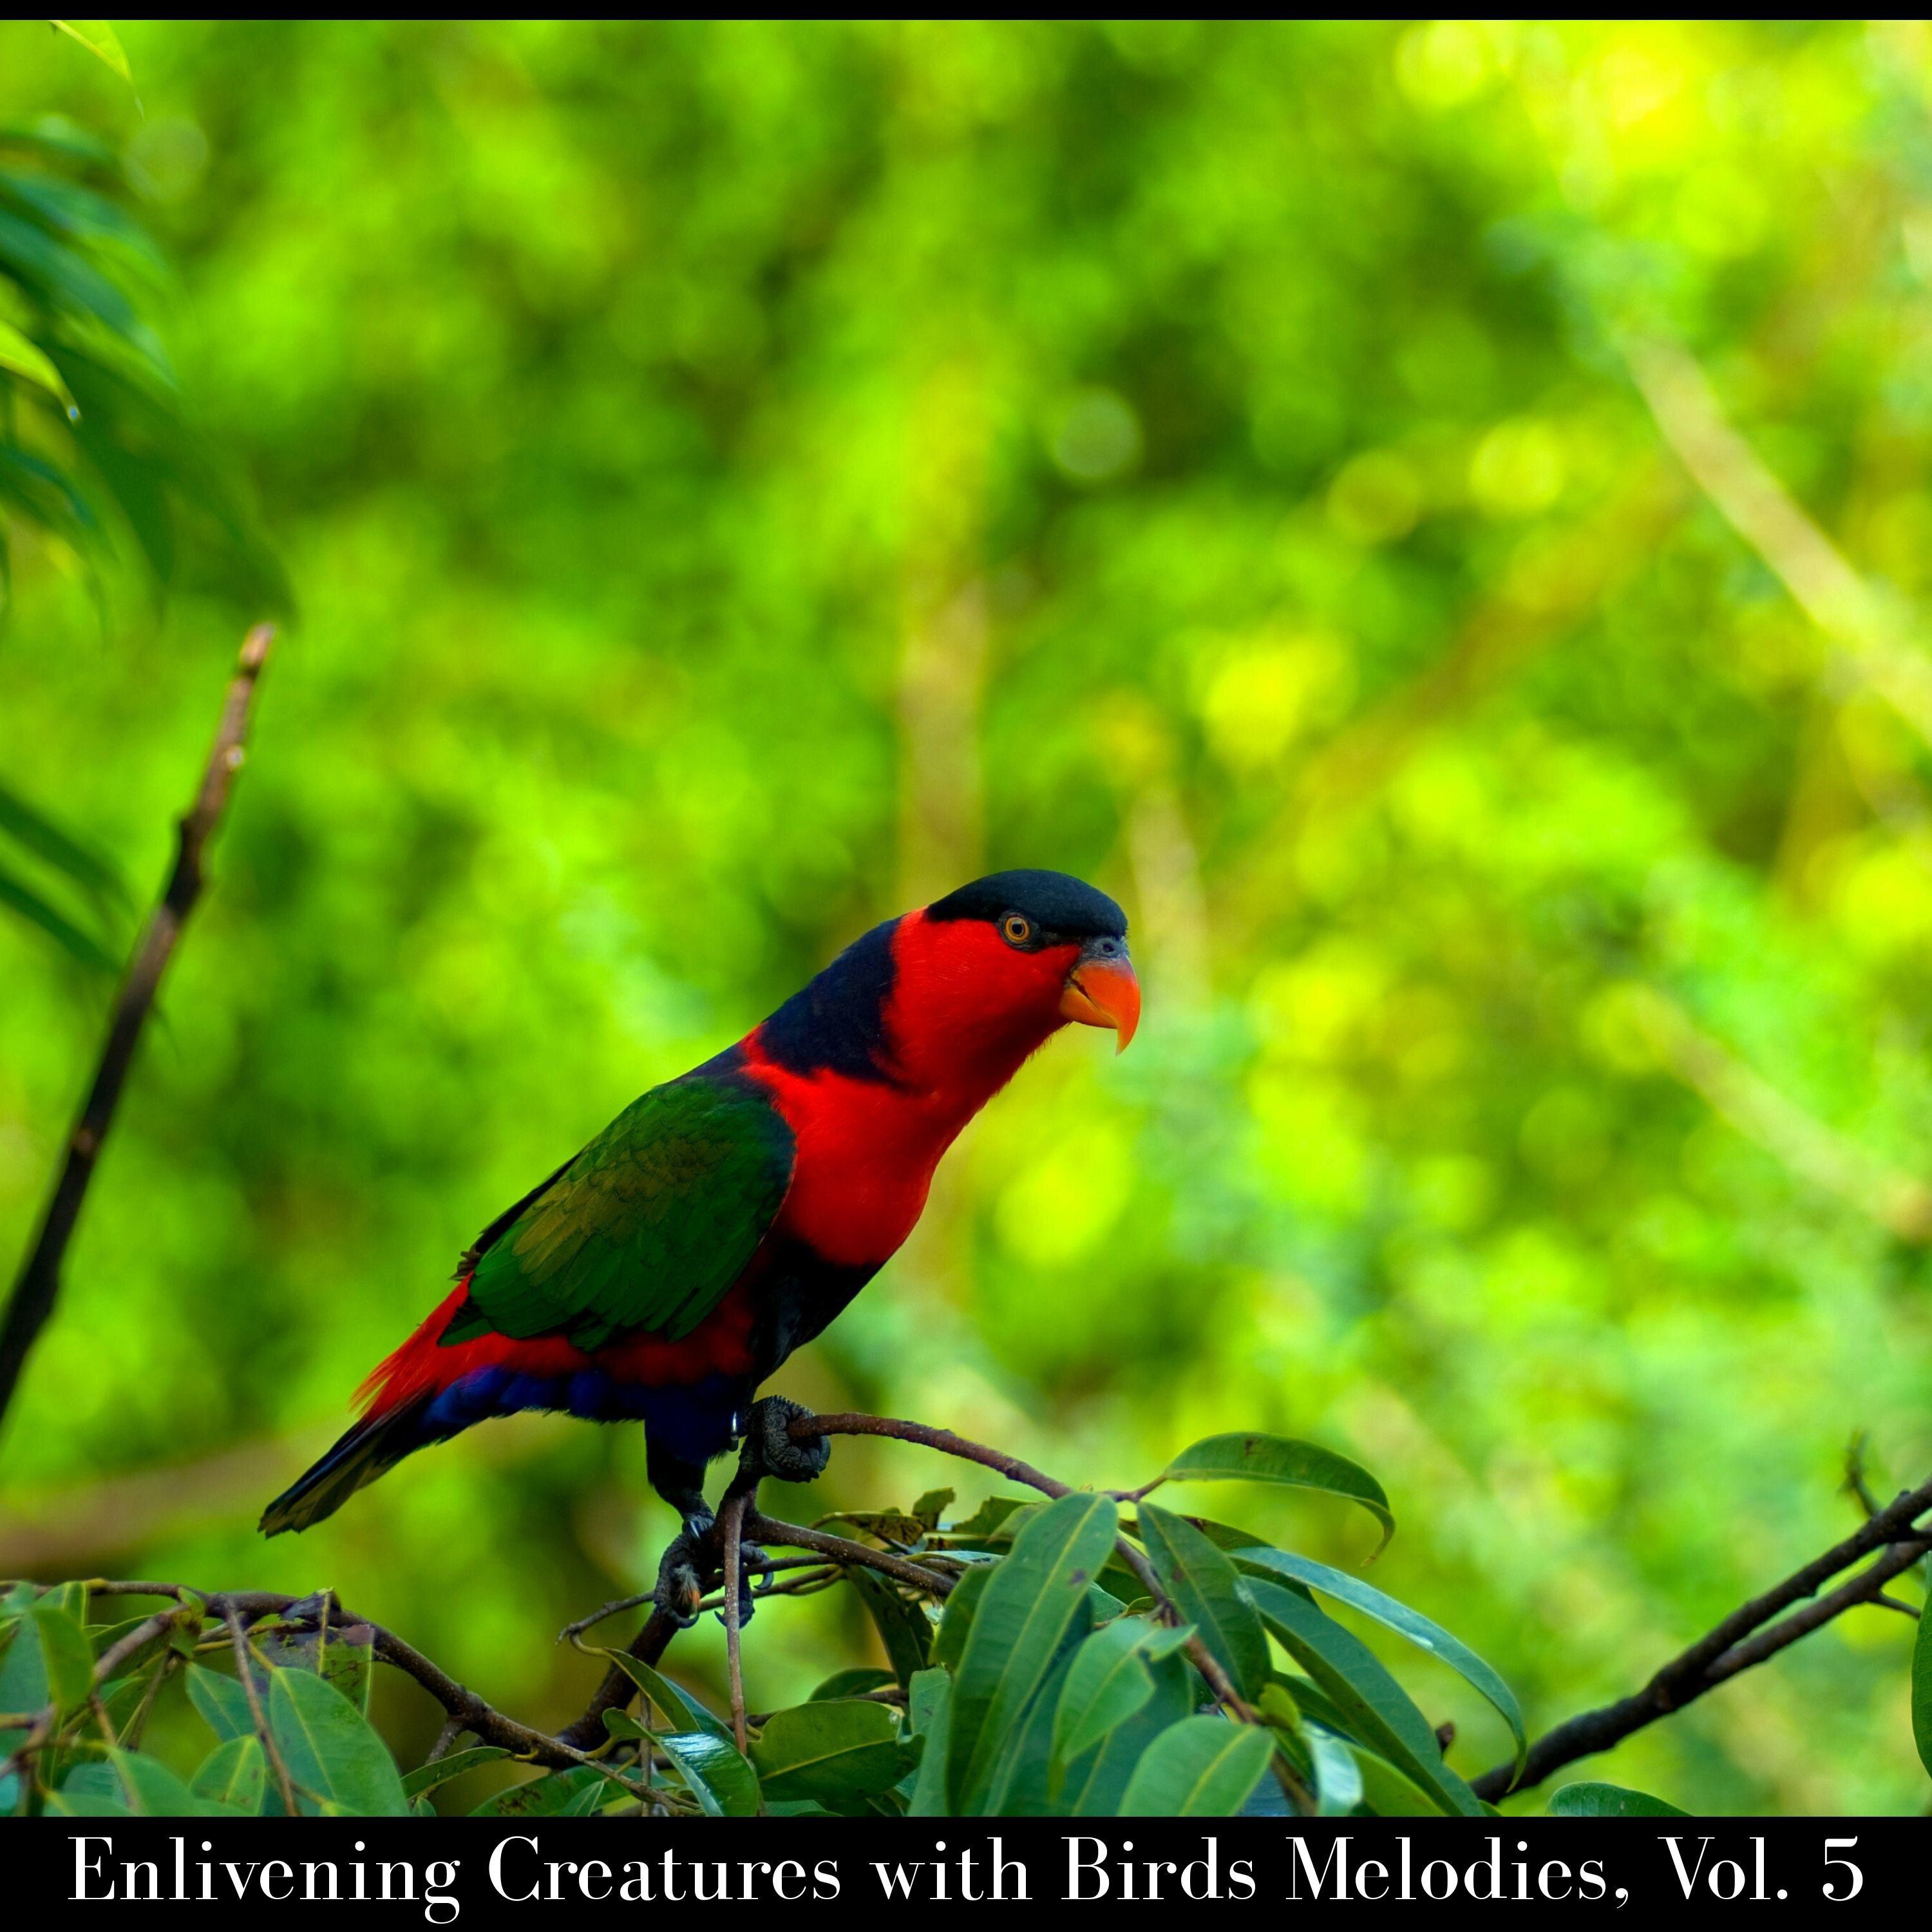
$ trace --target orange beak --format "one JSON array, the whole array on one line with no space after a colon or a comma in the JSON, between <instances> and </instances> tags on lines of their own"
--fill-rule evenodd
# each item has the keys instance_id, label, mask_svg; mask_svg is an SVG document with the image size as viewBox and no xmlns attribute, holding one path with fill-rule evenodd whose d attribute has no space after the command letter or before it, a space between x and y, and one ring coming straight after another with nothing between
<instances>
[{"instance_id":1,"label":"orange beak","mask_svg":"<svg viewBox=\"0 0 1932 1932\"><path fill-rule=\"evenodd\" d=\"M1117 1033L1117 1053L1125 1050L1137 1029L1141 1010L1141 992L1132 967L1119 941L1107 942L1116 949L1109 957L1096 957L1091 951L1084 952L1067 978L1058 1010L1064 1018L1087 1025L1113 1028Z\"/></svg>"}]
</instances>

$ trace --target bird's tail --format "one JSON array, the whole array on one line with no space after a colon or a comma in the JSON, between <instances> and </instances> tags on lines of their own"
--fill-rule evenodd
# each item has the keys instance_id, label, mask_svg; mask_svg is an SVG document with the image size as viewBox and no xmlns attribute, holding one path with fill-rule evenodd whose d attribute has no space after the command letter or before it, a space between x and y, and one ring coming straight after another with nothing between
<instances>
[{"instance_id":1,"label":"bird's tail","mask_svg":"<svg viewBox=\"0 0 1932 1932\"><path fill-rule=\"evenodd\" d=\"M358 1394L368 1406L362 1419L342 1436L326 1454L267 1508L259 1526L265 1536L308 1528L332 1514L349 1497L419 1448L444 1438L464 1425L438 1426L428 1412L436 1393L466 1364L468 1350L439 1352L437 1340L466 1295L467 1276L409 1339L373 1372Z\"/></svg>"},{"instance_id":2,"label":"bird's tail","mask_svg":"<svg viewBox=\"0 0 1932 1932\"><path fill-rule=\"evenodd\" d=\"M423 1424L427 1402L418 1400L364 1418L345 1432L326 1454L266 1508L259 1527L264 1535L306 1529L332 1514L349 1497L435 1437Z\"/></svg>"}]
</instances>

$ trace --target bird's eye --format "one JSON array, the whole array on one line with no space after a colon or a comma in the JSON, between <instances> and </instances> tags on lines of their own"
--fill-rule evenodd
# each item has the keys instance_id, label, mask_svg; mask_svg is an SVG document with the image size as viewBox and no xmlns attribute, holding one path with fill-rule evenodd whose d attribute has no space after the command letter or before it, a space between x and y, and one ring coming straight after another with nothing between
<instances>
[{"instance_id":1,"label":"bird's eye","mask_svg":"<svg viewBox=\"0 0 1932 1932\"><path fill-rule=\"evenodd\" d=\"M1034 928L1031 922L1023 915L1015 913L1006 916L1001 924L1002 934L1010 944L1017 947L1026 946L1034 937Z\"/></svg>"}]
</instances>

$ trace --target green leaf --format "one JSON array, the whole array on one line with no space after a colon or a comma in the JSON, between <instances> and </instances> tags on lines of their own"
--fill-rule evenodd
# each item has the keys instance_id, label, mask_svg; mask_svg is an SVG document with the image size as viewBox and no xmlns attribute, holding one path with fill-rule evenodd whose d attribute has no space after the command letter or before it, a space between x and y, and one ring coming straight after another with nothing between
<instances>
[{"instance_id":1,"label":"green leaf","mask_svg":"<svg viewBox=\"0 0 1932 1932\"><path fill-rule=\"evenodd\" d=\"M570 1771L545 1774L494 1794L473 1808L469 1816L501 1818L536 1818L582 1814L577 1808L585 1806L595 1809L604 1802L609 1781L593 1767L574 1767Z\"/></svg>"},{"instance_id":2,"label":"green leaf","mask_svg":"<svg viewBox=\"0 0 1932 1932\"><path fill-rule=\"evenodd\" d=\"M948 1700L951 1679L944 1670L928 1669L916 1674L908 1691L907 1718L909 1729L914 1736L922 1736L929 1731Z\"/></svg>"},{"instance_id":3,"label":"green leaf","mask_svg":"<svg viewBox=\"0 0 1932 1932\"><path fill-rule=\"evenodd\" d=\"M1123 1816L1231 1816L1238 1814L1268 1772L1274 1745L1267 1729L1209 1715L1189 1716L1160 1733L1143 1756L1120 1802L1118 1815Z\"/></svg>"},{"instance_id":4,"label":"green leaf","mask_svg":"<svg viewBox=\"0 0 1932 1932\"><path fill-rule=\"evenodd\" d=\"M1140 1507L1139 1526L1147 1552L1164 1586L1184 1618L1196 1625L1203 1642L1245 1698L1252 1699L1267 1681L1271 1664L1266 1633L1232 1564L1200 1531L1180 1517L1144 1502Z\"/></svg>"},{"instance_id":5,"label":"green leaf","mask_svg":"<svg viewBox=\"0 0 1932 1932\"><path fill-rule=\"evenodd\" d=\"M70 1795L64 1790L50 1795L46 1800L46 1809L53 1815L79 1817L126 1817L134 1815L125 1802L118 1796L106 1797L82 1794Z\"/></svg>"},{"instance_id":6,"label":"green leaf","mask_svg":"<svg viewBox=\"0 0 1932 1932\"><path fill-rule=\"evenodd\" d=\"M922 1543L928 1527L916 1518L901 1509L842 1510L822 1519L820 1527L843 1524L890 1544L913 1546Z\"/></svg>"},{"instance_id":7,"label":"green leaf","mask_svg":"<svg viewBox=\"0 0 1932 1932\"><path fill-rule=\"evenodd\" d=\"M26 122L16 122L0 125L0 144L28 148L35 154L82 169L107 172L117 166L118 158L114 148L68 117L50 112Z\"/></svg>"},{"instance_id":8,"label":"green leaf","mask_svg":"<svg viewBox=\"0 0 1932 1932\"><path fill-rule=\"evenodd\" d=\"M1202 1516L1191 1510L1184 1512L1188 1521L1218 1549L1231 1553L1255 1546L1266 1546L1266 1539L1256 1534ZM1123 1527L1132 1531L1135 1526L1126 1523Z\"/></svg>"},{"instance_id":9,"label":"green leaf","mask_svg":"<svg viewBox=\"0 0 1932 1932\"><path fill-rule=\"evenodd\" d=\"M404 1776L402 1786L406 1796L413 1802L449 1781L483 1764L501 1760L512 1755L502 1747L479 1746L453 1752L416 1768Z\"/></svg>"},{"instance_id":10,"label":"green leaf","mask_svg":"<svg viewBox=\"0 0 1932 1932\"><path fill-rule=\"evenodd\" d=\"M0 208L0 254L12 278L54 310L99 324L161 374L166 366L156 338L122 289L99 269L88 254L67 244L44 227L6 209ZM68 358L70 385L76 380L71 357Z\"/></svg>"},{"instance_id":11,"label":"green leaf","mask_svg":"<svg viewBox=\"0 0 1932 1932\"><path fill-rule=\"evenodd\" d=\"M59 370L45 352L18 328L0 320L0 369L9 370L53 395L70 416L78 415L78 407Z\"/></svg>"},{"instance_id":12,"label":"green leaf","mask_svg":"<svg viewBox=\"0 0 1932 1932\"><path fill-rule=\"evenodd\" d=\"M760 1808L757 1777L729 1736L721 1738L708 1730L663 1734L652 1730L625 1712L610 1708L602 1714L603 1726L611 1737L661 1749L670 1756L707 1816L755 1815Z\"/></svg>"},{"instance_id":13,"label":"green leaf","mask_svg":"<svg viewBox=\"0 0 1932 1932\"><path fill-rule=\"evenodd\" d=\"M1601 1782L1582 1781L1564 1786L1552 1795L1547 1806L1547 1816L1574 1817L1683 1817L1692 1815L1648 1794Z\"/></svg>"},{"instance_id":14,"label":"green leaf","mask_svg":"<svg viewBox=\"0 0 1932 1932\"><path fill-rule=\"evenodd\" d=\"M1144 1707L1154 1696L1154 1682L1148 1664L1179 1649L1192 1633L1192 1625L1172 1628L1138 1618L1120 1618L1096 1631L1083 1642L1072 1662L1058 1702L1053 1744L1054 1757L1063 1765L1085 1753Z\"/></svg>"},{"instance_id":15,"label":"green leaf","mask_svg":"<svg viewBox=\"0 0 1932 1932\"><path fill-rule=\"evenodd\" d=\"M1063 1763L1094 1746L1145 1705L1154 1696L1154 1682L1138 1646L1144 1626L1134 1619L1120 1618L1089 1636L1076 1652L1062 1688L1056 1713L1053 1744L1054 1757Z\"/></svg>"},{"instance_id":16,"label":"green leaf","mask_svg":"<svg viewBox=\"0 0 1932 1932\"><path fill-rule=\"evenodd\" d=\"M75 1797L109 1797L124 1800L124 1789L118 1771L104 1756L98 1760L80 1765L59 1781L62 1794Z\"/></svg>"},{"instance_id":17,"label":"green leaf","mask_svg":"<svg viewBox=\"0 0 1932 1932\"><path fill-rule=\"evenodd\" d=\"M22 1715L38 1712L48 1702L47 1678L37 1631L29 1617L22 1616L0 1628L0 1710ZM11 1732L0 1734L0 1738L14 1738L24 1733Z\"/></svg>"},{"instance_id":18,"label":"green leaf","mask_svg":"<svg viewBox=\"0 0 1932 1932\"><path fill-rule=\"evenodd\" d=\"M604 1648L597 1652L631 1678L673 1728L682 1729L688 1725L736 1745L730 1724L674 1683L627 1652Z\"/></svg>"},{"instance_id":19,"label":"green leaf","mask_svg":"<svg viewBox=\"0 0 1932 1932\"><path fill-rule=\"evenodd\" d=\"M1030 1518L979 1593L955 1677L948 1745L947 1791L956 1811L972 1814L990 1779L995 1762L1051 1666L1069 1627L1084 1608L1088 1587L1112 1550L1118 1530L1118 1511L1108 1497L1076 1492L1057 1499Z\"/></svg>"},{"instance_id":20,"label":"green leaf","mask_svg":"<svg viewBox=\"0 0 1932 1932\"><path fill-rule=\"evenodd\" d=\"M191 1788L196 1796L252 1816L260 1813L266 1787L266 1759L258 1738L251 1736L234 1737L217 1746L195 1773Z\"/></svg>"},{"instance_id":21,"label":"green leaf","mask_svg":"<svg viewBox=\"0 0 1932 1932\"><path fill-rule=\"evenodd\" d=\"M1326 1693L1306 1676L1277 1672L1270 1681L1289 1694L1303 1717L1323 1724L1338 1735L1353 1738L1347 1718Z\"/></svg>"},{"instance_id":22,"label":"green leaf","mask_svg":"<svg viewBox=\"0 0 1932 1932\"><path fill-rule=\"evenodd\" d=\"M85 1705L92 1690L95 1655L86 1628L52 1596L40 1598L28 1614L38 1638L46 1682L46 1699L64 1715Z\"/></svg>"},{"instance_id":23,"label":"green leaf","mask_svg":"<svg viewBox=\"0 0 1932 1932\"><path fill-rule=\"evenodd\" d=\"M1097 1748L1064 1768L1057 1794L1058 1803L1064 1812L1082 1816L1114 1816L1144 1754L1164 1731L1195 1712L1205 1694L1202 1681L1178 1652L1149 1664L1155 1688L1153 1700L1109 1734Z\"/></svg>"},{"instance_id":24,"label":"green leaf","mask_svg":"<svg viewBox=\"0 0 1932 1932\"><path fill-rule=\"evenodd\" d=\"M268 1703L271 1728L292 1780L317 1799L332 1802L356 1816L406 1816L410 1810L400 1776L385 1744L350 1702L328 1681L304 1670L278 1670L271 1675Z\"/></svg>"},{"instance_id":25,"label":"green leaf","mask_svg":"<svg viewBox=\"0 0 1932 1932\"><path fill-rule=\"evenodd\" d=\"M1429 1618L1353 1576L1287 1551L1259 1546L1234 1552L1232 1560L1242 1568L1263 1570L1312 1588L1369 1616L1448 1665L1490 1703L1507 1723L1516 1744L1516 1770L1520 1773L1527 1757L1526 1733L1517 1700L1501 1676L1478 1655Z\"/></svg>"},{"instance_id":26,"label":"green leaf","mask_svg":"<svg viewBox=\"0 0 1932 1932\"><path fill-rule=\"evenodd\" d=\"M1069 1668L1094 1627L1090 1605L1084 1603L1056 1652L1053 1661L1018 1724L1010 1730L976 1808L984 1816L1004 1817L1051 1816L1054 1810L1058 1776L1052 1743L1057 1712Z\"/></svg>"},{"instance_id":27,"label":"green leaf","mask_svg":"<svg viewBox=\"0 0 1932 1932\"><path fill-rule=\"evenodd\" d=\"M362 1712L368 1713L373 1663L373 1632L367 1624L325 1631L319 1627L289 1627L268 1631L258 1638L256 1648L262 1661L272 1668L298 1668L319 1672Z\"/></svg>"},{"instance_id":28,"label":"green leaf","mask_svg":"<svg viewBox=\"0 0 1932 1932\"><path fill-rule=\"evenodd\" d=\"M86 1628L88 1640L96 1660L115 1644L130 1634L148 1621L146 1616L135 1616L112 1624L90 1624ZM158 1633L154 1642L164 1641L168 1633ZM133 1654L137 1658L141 1653L138 1651ZM124 1659L124 1664L134 1660Z\"/></svg>"},{"instance_id":29,"label":"green leaf","mask_svg":"<svg viewBox=\"0 0 1932 1932\"><path fill-rule=\"evenodd\" d=\"M898 1713L890 1706L869 1702L848 1700L802 1705L772 1714L751 1748L751 1760L766 1796L774 1800L838 1798L883 1792L897 1784L915 1762L914 1750L899 1741Z\"/></svg>"},{"instance_id":30,"label":"green leaf","mask_svg":"<svg viewBox=\"0 0 1932 1932\"><path fill-rule=\"evenodd\" d=\"M945 1526L944 1534L956 1541L970 1544L981 1544L1009 1526L1010 1520L1022 1511L1036 1512L1044 1506L1039 1498L994 1496L987 1498L970 1516Z\"/></svg>"},{"instance_id":31,"label":"green leaf","mask_svg":"<svg viewBox=\"0 0 1932 1932\"><path fill-rule=\"evenodd\" d=\"M245 1691L239 1680L200 1664L190 1664L186 1674L190 1702L221 1742L254 1734L255 1725Z\"/></svg>"},{"instance_id":32,"label":"green leaf","mask_svg":"<svg viewBox=\"0 0 1932 1932\"><path fill-rule=\"evenodd\" d=\"M924 1741L922 1754L908 1795L908 1814L922 1818L948 1815L946 1775L952 1680L946 1671L935 1668L919 1673L908 1693L908 1715L914 1735Z\"/></svg>"},{"instance_id":33,"label":"green leaf","mask_svg":"<svg viewBox=\"0 0 1932 1932\"><path fill-rule=\"evenodd\" d=\"M119 972L119 963L104 944L50 904L44 896L14 874L0 868L0 904L8 906L28 923L38 928L76 960L97 970L111 974Z\"/></svg>"},{"instance_id":34,"label":"green leaf","mask_svg":"<svg viewBox=\"0 0 1932 1932\"><path fill-rule=\"evenodd\" d=\"M1441 1815L1441 1803L1379 1754L1357 1743L1346 1746L1352 1758L1362 1786L1362 1802L1371 1814L1380 1817L1433 1816Z\"/></svg>"},{"instance_id":35,"label":"green leaf","mask_svg":"<svg viewBox=\"0 0 1932 1932\"><path fill-rule=\"evenodd\" d=\"M61 1780L58 1790L48 1796L46 1809L57 1816L133 1816L124 1782L116 1767L105 1759L80 1765Z\"/></svg>"},{"instance_id":36,"label":"green leaf","mask_svg":"<svg viewBox=\"0 0 1932 1932\"><path fill-rule=\"evenodd\" d=\"M880 1637L896 1679L902 1687L909 1684L912 1676L929 1664L934 1628L923 1607L901 1594L889 1580L862 1568L855 1567L848 1572L848 1580L864 1604Z\"/></svg>"},{"instance_id":37,"label":"green leaf","mask_svg":"<svg viewBox=\"0 0 1932 1932\"><path fill-rule=\"evenodd\" d=\"M1262 1719L1274 1730L1283 1755L1314 1793L1319 1816L1348 1816L1364 1798L1363 1779L1350 1743L1342 1736L1305 1715L1286 1680L1276 1675L1264 1688L1256 1705ZM1433 1816L1437 1808L1424 1801L1424 1811Z\"/></svg>"},{"instance_id":38,"label":"green leaf","mask_svg":"<svg viewBox=\"0 0 1932 1932\"><path fill-rule=\"evenodd\" d=\"M1302 1735L1310 1754L1319 1815L1325 1816L1348 1816L1364 1800L1365 1785L1356 1753L1346 1741L1318 1724L1305 1725Z\"/></svg>"},{"instance_id":39,"label":"green leaf","mask_svg":"<svg viewBox=\"0 0 1932 1932\"><path fill-rule=\"evenodd\" d=\"M108 1757L119 1776L130 1809L139 1816L176 1817L206 1815L204 1804L174 1772L157 1760L140 1753L116 1748L110 1750Z\"/></svg>"},{"instance_id":40,"label":"green leaf","mask_svg":"<svg viewBox=\"0 0 1932 1932\"><path fill-rule=\"evenodd\" d=\"M1453 1815L1485 1816L1482 1804L1464 1782L1444 1764L1431 1726L1381 1663L1358 1640L1293 1590L1251 1576L1243 1584L1270 1630L1342 1714L1350 1733L1382 1754L1432 1796L1442 1810Z\"/></svg>"},{"instance_id":41,"label":"green leaf","mask_svg":"<svg viewBox=\"0 0 1932 1932\"><path fill-rule=\"evenodd\" d=\"M1173 1459L1160 1480L1246 1480L1313 1490L1346 1498L1367 1509L1383 1526L1383 1546L1394 1533L1394 1521L1385 1493L1376 1478L1361 1466L1338 1454L1309 1442L1261 1434L1229 1433L1198 1441Z\"/></svg>"},{"instance_id":42,"label":"green leaf","mask_svg":"<svg viewBox=\"0 0 1932 1932\"><path fill-rule=\"evenodd\" d=\"M88 50L132 86L132 79L128 59L114 30L106 21L50 20L50 25Z\"/></svg>"},{"instance_id":43,"label":"green leaf","mask_svg":"<svg viewBox=\"0 0 1932 1932\"><path fill-rule=\"evenodd\" d=\"M839 1671L823 1682L811 1693L807 1702L820 1702L855 1696L894 1685L896 1682L892 1672L874 1666L860 1666Z\"/></svg>"},{"instance_id":44,"label":"green leaf","mask_svg":"<svg viewBox=\"0 0 1932 1932\"><path fill-rule=\"evenodd\" d=\"M1911 1683L1911 1707L1912 1733L1918 1756L1928 1774L1932 1774L1932 1598L1920 1612L1913 1656Z\"/></svg>"},{"instance_id":45,"label":"green leaf","mask_svg":"<svg viewBox=\"0 0 1932 1932\"><path fill-rule=\"evenodd\" d=\"M935 1633L930 1655L931 1664L956 1672L963 1654L977 1604L997 1567L990 1564L974 1568L962 1574L945 1600L939 1625Z\"/></svg>"},{"instance_id":46,"label":"green leaf","mask_svg":"<svg viewBox=\"0 0 1932 1932\"><path fill-rule=\"evenodd\" d=\"M936 1528L945 1510L955 1500L956 1492L950 1487L926 1492L914 1503L910 1514L929 1532Z\"/></svg>"},{"instance_id":47,"label":"green leaf","mask_svg":"<svg viewBox=\"0 0 1932 1932\"><path fill-rule=\"evenodd\" d=\"M758 1774L730 1739L722 1739L704 1730L658 1736L654 1741L676 1766L708 1816L751 1816L758 1815L760 1808L760 1780Z\"/></svg>"},{"instance_id":48,"label":"green leaf","mask_svg":"<svg viewBox=\"0 0 1932 1932\"><path fill-rule=\"evenodd\" d=\"M88 1626L88 1592L85 1584L76 1580L53 1586L37 1594L34 1601L51 1607L57 1608L84 1628Z\"/></svg>"}]
</instances>

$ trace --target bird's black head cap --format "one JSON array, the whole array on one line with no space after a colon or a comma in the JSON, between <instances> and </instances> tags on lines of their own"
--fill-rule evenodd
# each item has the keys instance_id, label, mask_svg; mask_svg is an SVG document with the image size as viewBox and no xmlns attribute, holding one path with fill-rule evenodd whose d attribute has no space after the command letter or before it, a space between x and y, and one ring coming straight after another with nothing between
<instances>
[{"instance_id":1,"label":"bird's black head cap","mask_svg":"<svg viewBox=\"0 0 1932 1932\"><path fill-rule=\"evenodd\" d=\"M1055 940L1083 940L1100 937L1124 938L1128 922L1116 901L1076 877L1046 869L1016 869L994 873L962 886L928 907L927 916L932 920L980 920L996 922L1012 912L1024 915L1049 944Z\"/></svg>"}]
</instances>

